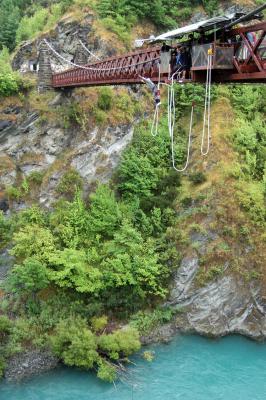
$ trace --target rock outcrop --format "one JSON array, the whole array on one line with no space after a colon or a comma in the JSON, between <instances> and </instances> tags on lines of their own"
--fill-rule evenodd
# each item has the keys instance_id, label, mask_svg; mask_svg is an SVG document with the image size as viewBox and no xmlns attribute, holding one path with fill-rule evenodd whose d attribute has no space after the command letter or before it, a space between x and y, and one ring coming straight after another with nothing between
<instances>
[{"instance_id":1,"label":"rock outcrop","mask_svg":"<svg viewBox=\"0 0 266 400\"><path fill-rule=\"evenodd\" d=\"M79 22L72 19L66 19L58 23L54 30L45 34L45 37L57 52L68 61L77 62L80 58L79 50L80 52L80 41L98 57L105 57L114 55L116 51L109 40L105 40L96 34L95 19L92 14L86 14L82 22ZM33 59L37 64L38 60L38 51L44 37L40 37L37 39L22 43L15 55L12 62L12 67L22 73L30 72L30 63ZM59 72L69 68L69 64L60 61L50 49L51 68L55 72ZM87 62L95 61L85 49L82 55L86 56Z\"/></svg>"},{"instance_id":2,"label":"rock outcrop","mask_svg":"<svg viewBox=\"0 0 266 400\"><path fill-rule=\"evenodd\" d=\"M198 261L197 257L183 259L181 266L176 275L169 302L173 306L177 306L181 308L183 312L179 314L176 323L176 328L186 332L191 332L209 336L221 336L238 333L260 341L266 339L266 302L262 295L259 286L252 283L248 284L240 279L228 274L211 282L203 287L197 288L194 278L198 268Z\"/></svg>"},{"instance_id":3,"label":"rock outcrop","mask_svg":"<svg viewBox=\"0 0 266 400\"><path fill-rule=\"evenodd\" d=\"M17 121L13 122L0 132L0 157L3 161L0 177L0 188L15 185L19 176L27 177L33 172L40 172L47 173L44 184L40 188L38 199L42 205L49 207L51 203L56 197L55 189L67 168L75 168L84 179L85 193L89 190L90 186L96 181L106 182L110 177L113 171L117 166L123 151L133 136L133 125L129 124L100 128L94 127L83 130L75 126L65 129L59 121L49 122L42 122L41 118L37 111L32 110L26 113L24 109L17 117ZM65 95L55 96L57 103L63 104L67 101Z\"/></svg>"}]
</instances>

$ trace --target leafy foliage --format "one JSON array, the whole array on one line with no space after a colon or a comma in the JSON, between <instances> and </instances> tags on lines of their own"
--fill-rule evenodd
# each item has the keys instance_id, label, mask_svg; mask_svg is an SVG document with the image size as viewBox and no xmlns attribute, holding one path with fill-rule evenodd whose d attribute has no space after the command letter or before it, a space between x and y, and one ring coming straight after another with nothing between
<instances>
[{"instance_id":1,"label":"leafy foliage","mask_svg":"<svg viewBox=\"0 0 266 400\"><path fill-rule=\"evenodd\" d=\"M51 342L54 353L62 359L66 365L75 366L90 369L98 364L98 369L97 376L102 379L110 382L116 379L116 370L115 366L111 364L110 360L118 360L120 356L127 356L140 349L140 344L138 332L131 328L123 330L118 330L111 334L97 337L89 328L85 319L71 317L66 320L61 320L56 327L54 334L51 338Z\"/></svg>"},{"instance_id":2,"label":"leafy foliage","mask_svg":"<svg viewBox=\"0 0 266 400\"><path fill-rule=\"evenodd\" d=\"M202 4L206 9L208 13L212 13L217 7L217 0L209 0L199 1L195 0L191 2L184 0L157 0L153 1L145 0L147 1L119 0L114 1L112 0L103 0L98 2L96 8L102 18L108 18L117 21L117 24L121 26L132 25L139 20L148 19L152 21L156 26L167 28L175 27L177 19L183 20L189 18L195 6Z\"/></svg>"},{"instance_id":3,"label":"leafy foliage","mask_svg":"<svg viewBox=\"0 0 266 400\"><path fill-rule=\"evenodd\" d=\"M89 330L85 321L81 319L71 319L62 321L57 325L55 334L51 339L53 351L60 357L61 357L66 365L81 367L91 369L98 359L97 344L96 339L92 332Z\"/></svg>"},{"instance_id":4,"label":"leafy foliage","mask_svg":"<svg viewBox=\"0 0 266 400\"><path fill-rule=\"evenodd\" d=\"M16 94L21 90L26 89L30 87L32 83L26 79L22 79L20 75L12 70L10 63L10 56L7 47L3 46L2 50L0 45L0 98ZM1 13L0 16L1 19Z\"/></svg>"},{"instance_id":5,"label":"leafy foliage","mask_svg":"<svg viewBox=\"0 0 266 400\"><path fill-rule=\"evenodd\" d=\"M98 340L98 345L101 351L107 354L109 358L113 360L117 360L121 357L126 357L139 350L140 348L139 333L133 328L126 328L128 329L118 330L111 334L107 335L101 335Z\"/></svg>"},{"instance_id":6,"label":"leafy foliage","mask_svg":"<svg viewBox=\"0 0 266 400\"><path fill-rule=\"evenodd\" d=\"M36 259L32 258L28 258L20 265L16 265L12 270L11 274L9 278L9 284L15 293L20 293L18 292L27 293L33 293L44 288L48 286L49 282L48 276L48 272L44 265Z\"/></svg>"}]
</instances>

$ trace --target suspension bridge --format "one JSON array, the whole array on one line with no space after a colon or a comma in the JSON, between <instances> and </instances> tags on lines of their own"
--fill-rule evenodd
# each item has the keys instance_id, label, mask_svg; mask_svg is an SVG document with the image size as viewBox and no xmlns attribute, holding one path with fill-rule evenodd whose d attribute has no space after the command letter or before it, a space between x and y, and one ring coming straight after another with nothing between
<instances>
[{"instance_id":1,"label":"suspension bridge","mask_svg":"<svg viewBox=\"0 0 266 400\"><path fill-rule=\"evenodd\" d=\"M205 81L208 67L208 50L212 50L212 57L211 66L213 83L228 83L232 82L253 83L266 83L266 21L252 25L226 31L226 42L213 40L212 42L203 44L195 44L191 45L192 64L186 82L201 83ZM165 56L161 51L161 47L155 46L118 56L113 57L82 65L77 65L63 58L64 62L69 64L73 67L61 73L52 73L49 78L51 81L50 85L54 88L89 86L135 84L143 83L140 77L143 76L157 82L159 78L159 66L161 66L160 80L166 84L173 73L173 66L169 52L168 65L163 68L162 61ZM47 49L63 60L60 54L46 41Z\"/></svg>"},{"instance_id":2,"label":"suspension bridge","mask_svg":"<svg viewBox=\"0 0 266 400\"><path fill-rule=\"evenodd\" d=\"M259 12L266 8L266 3L252 12L239 16L235 15L214 18L168 32L155 38L154 42L164 42L163 47L157 45L136 51L120 56L116 56L101 60L96 56L81 42L81 47L97 61L91 63L70 61L62 56L48 41L44 39L40 49L39 62L39 86L40 92L50 88L61 89L88 86L121 85L141 84L146 82L154 94L155 104L154 116L151 128L151 135L156 136L158 132L160 97L160 85L166 85L168 92L168 125L171 142L172 166L178 172L185 171L189 163L193 124L194 106L192 103L189 129L186 161L182 168L177 168L174 155L175 101L174 82L205 83L205 95L201 144L201 155L206 157L210 148L211 133L210 128L211 104L211 83L266 83L266 21L250 25L233 28L236 24L260 18ZM181 42L181 46L187 46L191 59L191 64L187 70L183 71L181 80L181 68L176 67L175 62L179 44L172 46L172 40L192 34L193 40ZM63 63L71 65L71 68L59 73L52 73L49 57L51 53ZM194 40L194 34L201 35L200 39ZM166 45L165 41L171 41L171 45Z\"/></svg>"}]
</instances>

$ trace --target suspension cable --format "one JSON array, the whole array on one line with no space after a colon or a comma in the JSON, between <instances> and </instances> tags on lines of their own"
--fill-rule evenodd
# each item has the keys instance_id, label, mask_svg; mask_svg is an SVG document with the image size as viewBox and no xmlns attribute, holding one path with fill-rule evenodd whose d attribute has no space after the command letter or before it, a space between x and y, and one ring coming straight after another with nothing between
<instances>
[{"instance_id":1,"label":"suspension cable","mask_svg":"<svg viewBox=\"0 0 266 400\"><path fill-rule=\"evenodd\" d=\"M136 66L141 65L147 64L153 62L160 59L157 57L152 60L148 60L141 62L129 65L129 66L114 67L106 68L96 68L79 65L73 62L68 60L59 54L49 43L46 39L43 39L44 42L53 53L58 57L67 63L77 68L78 68L91 71L100 71L98 72L107 71L114 71L118 70L129 69Z\"/></svg>"},{"instance_id":2,"label":"suspension cable","mask_svg":"<svg viewBox=\"0 0 266 400\"><path fill-rule=\"evenodd\" d=\"M100 61L102 60L98 57L87 48L81 40L79 40L79 42L85 51L87 51L89 55L93 57L99 61Z\"/></svg>"},{"instance_id":3,"label":"suspension cable","mask_svg":"<svg viewBox=\"0 0 266 400\"><path fill-rule=\"evenodd\" d=\"M206 78L205 95L204 113L203 124L202 136L201 145L201 154L205 157L208 153L210 148L210 144L211 134L210 127L211 105L211 85L212 63L212 51L211 47L208 51L207 68ZM204 146L206 131L206 124L207 126L207 144L206 151L204 151Z\"/></svg>"}]
</instances>

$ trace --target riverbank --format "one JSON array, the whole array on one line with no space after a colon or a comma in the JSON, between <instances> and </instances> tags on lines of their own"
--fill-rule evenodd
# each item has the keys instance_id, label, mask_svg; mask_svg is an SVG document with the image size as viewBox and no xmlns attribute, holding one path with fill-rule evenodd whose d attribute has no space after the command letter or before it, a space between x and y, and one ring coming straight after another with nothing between
<instances>
[{"instance_id":1,"label":"riverbank","mask_svg":"<svg viewBox=\"0 0 266 400\"><path fill-rule=\"evenodd\" d=\"M239 336L232 336L217 340L212 340L197 336L177 336L169 345L152 345L147 348L155 353L154 361L150 363L142 359L142 351L133 357L134 365L130 365L126 382L117 382L116 386L100 382L93 373L70 368L60 368L21 384L15 385L1 383L0 388L0 396L9 400L22 400L35 397L39 400L123 400L127 399L150 400L159 400L163 399L174 400L181 398L188 400L211 400L215 399L226 400L265 400L266 386L264 374L264 369L266 358L266 346Z\"/></svg>"}]
</instances>

